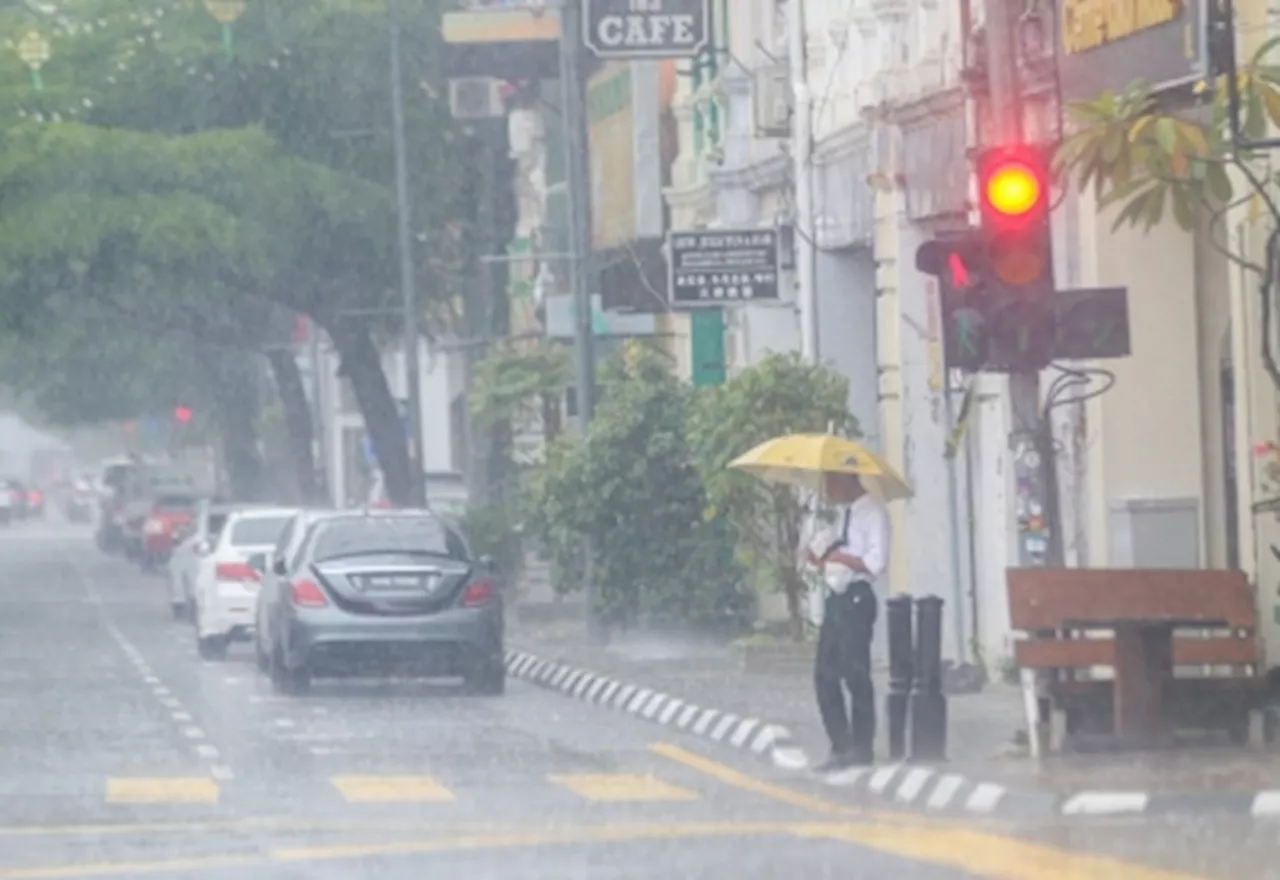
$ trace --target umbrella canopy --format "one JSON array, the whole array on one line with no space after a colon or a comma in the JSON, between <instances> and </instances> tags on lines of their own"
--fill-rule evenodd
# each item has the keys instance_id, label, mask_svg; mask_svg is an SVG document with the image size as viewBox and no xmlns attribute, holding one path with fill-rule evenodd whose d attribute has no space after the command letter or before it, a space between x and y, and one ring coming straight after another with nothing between
<instances>
[{"instance_id":1,"label":"umbrella canopy","mask_svg":"<svg viewBox=\"0 0 1280 880\"><path fill-rule=\"evenodd\" d=\"M825 475L833 473L853 474L859 477L868 491L885 501L910 498L913 492L896 470L879 456L852 440L828 434L800 434L776 437L759 445L730 463L729 467L747 472L768 483L788 485L822 494Z\"/></svg>"}]
</instances>

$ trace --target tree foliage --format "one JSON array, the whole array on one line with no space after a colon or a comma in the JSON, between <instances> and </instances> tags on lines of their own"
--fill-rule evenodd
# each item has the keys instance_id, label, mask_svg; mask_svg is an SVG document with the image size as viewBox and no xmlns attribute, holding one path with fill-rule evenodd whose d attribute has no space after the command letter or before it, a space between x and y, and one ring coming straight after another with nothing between
<instances>
[{"instance_id":1,"label":"tree foliage","mask_svg":"<svg viewBox=\"0 0 1280 880\"><path fill-rule=\"evenodd\" d=\"M1276 386L1280 389L1280 371L1274 351L1272 317L1276 312L1275 291L1280 261L1280 176L1271 167L1270 149L1251 149L1234 142L1228 78L1220 76L1215 83L1204 83L1199 90L1200 104L1192 107L1174 105L1140 81L1118 94L1108 91L1093 101L1075 102L1068 107L1074 130L1057 151L1056 167L1065 178L1074 178L1082 190L1092 185L1102 207L1115 207L1114 228L1129 225L1148 231L1169 215L1185 230L1203 229L1211 245L1255 276L1263 307L1262 346L1264 365ZM1257 141L1280 124L1280 67L1273 58L1280 37L1265 41L1238 71L1239 120L1242 138ZM1221 223L1229 208L1246 205L1270 218L1263 258L1255 261L1223 241Z\"/></svg>"},{"instance_id":2,"label":"tree foliage","mask_svg":"<svg viewBox=\"0 0 1280 880\"><path fill-rule=\"evenodd\" d=\"M516 421L526 409L533 405L541 405L543 396L562 393L570 382L572 371L570 353L566 345L550 340L540 340L535 343L522 343L498 346L477 366L469 396L471 412L479 426L487 428L498 423Z\"/></svg>"},{"instance_id":3,"label":"tree foliage","mask_svg":"<svg viewBox=\"0 0 1280 880\"><path fill-rule=\"evenodd\" d=\"M806 513L796 490L768 485L753 477L726 467L733 459L770 438L786 434L832 432L844 436L857 437L858 425L848 408L848 381L826 366L809 364L795 354L775 354L735 375L724 384L703 389L690 415L689 434L699 472L714 512L725 517L736 532L738 559L769 587L785 591L793 636L802 634L802 598L805 586L798 567L798 545Z\"/></svg>"},{"instance_id":4,"label":"tree foliage","mask_svg":"<svg viewBox=\"0 0 1280 880\"><path fill-rule=\"evenodd\" d=\"M333 0L254 0L235 26L234 54L223 53L219 26L198 2L163 0L143 6L124 0L69 0L60 4L0 5L0 21L15 40L32 28L52 43L52 57L42 70L43 90L36 90L16 52L0 52L0 189L6 250L0 257L0 327L27 336L34 325L55 334L78 322L77 301L92 301L167 328L185 339L194 335L217 345L251 351L277 343L282 310L309 314L331 332L395 496L408 483L405 438L372 338L399 332L389 313L397 295L385 6ZM402 2L407 83L406 116L416 252L428 299L448 300L459 292L459 277L427 269L450 264L468 230L457 221L466 202L469 157L441 95L439 4L430 0ZM54 295L72 288L82 296L69 302Z\"/></svg>"},{"instance_id":5,"label":"tree foliage","mask_svg":"<svg viewBox=\"0 0 1280 880\"><path fill-rule=\"evenodd\" d=\"M585 439L565 438L550 447L544 466L534 476L527 500L527 526L551 553L561 589L578 589L582 578L581 536L590 535L594 552L592 573L604 619L624 627L642 618L686 622L704 622L740 617L746 606L738 587L739 575L720 529L706 515L707 497L696 470L685 431L691 390L675 378L656 354L633 347L625 363L609 363L602 371L602 397Z\"/></svg>"}]
</instances>

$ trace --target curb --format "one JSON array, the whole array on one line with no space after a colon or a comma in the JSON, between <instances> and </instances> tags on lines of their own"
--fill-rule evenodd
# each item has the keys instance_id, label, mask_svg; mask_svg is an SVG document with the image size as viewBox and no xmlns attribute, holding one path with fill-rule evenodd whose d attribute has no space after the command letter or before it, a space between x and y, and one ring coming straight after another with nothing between
<instances>
[{"instance_id":1,"label":"curb","mask_svg":"<svg viewBox=\"0 0 1280 880\"><path fill-rule=\"evenodd\" d=\"M801 770L809 766L808 756L795 743L789 730L782 726L697 705L653 689L631 684L518 650L507 650L504 658L509 675L590 703L610 707L656 723L677 728L696 735L768 758L774 766L784 769Z\"/></svg>"},{"instance_id":2,"label":"curb","mask_svg":"<svg viewBox=\"0 0 1280 880\"><path fill-rule=\"evenodd\" d=\"M1024 820L1157 817L1215 814L1264 820L1280 820L1280 789L1209 794L1162 794L1138 790L1086 790L1068 794L1032 789L1016 789L928 766L900 763L839 771L822 778L823 783L921 812ZM629 683L520 650L506 650L505 659L508 675L589 703L606 707L767 758L777 769L803 772L811 763L785 726L697 705L645 686Z\"/></svg>"}]
</instances>

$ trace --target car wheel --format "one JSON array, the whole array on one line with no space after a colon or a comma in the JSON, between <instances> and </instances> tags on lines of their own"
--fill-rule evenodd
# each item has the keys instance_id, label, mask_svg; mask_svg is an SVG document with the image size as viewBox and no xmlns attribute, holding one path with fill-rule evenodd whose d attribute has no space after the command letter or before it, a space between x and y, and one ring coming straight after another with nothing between
<instances>
[{"instance_id":1,"label":"car wheel","mask_svg":"<svg viewBox=\"0 0 1280 880\"><path fill-rule=\"evenodd\" d=\"M500 654L498 659L488 658L482 658L474 661L464 675L464 687L468 693L485 696L501 696L505 691L506 669Z\"/></svg>"},{"instance_id":2,"label":"car wheel","mask_svg":"<svg viewBox=\"0 0 1280 880\"><path fill-rule=\"evenodd\" d=\"M310 689L311 681L310 671L305 665L297 669L291 670L286 667L281 651L277 648L270 656L269 668L273 689L276 693L284 695L299 695L305 693Z\"/></svg>"},{"instance_id":3,"label":"car wheel","mask_svg":"<svg viewBox=\"0 0 1280 880\"><path fill-rule=\"evenodd\" d=\"M260 672L266 673L270 671L270 659L266 652L264 651L260 636L255 634L254 642L255 644L255 655L257 667Z\"/></svg>"},{"instance_id":4,"label":"car wheel","mask_svg":"<svg viewBox=\"0 0 1280 880\"><path fill-rule=\"evenodd\" d=\"M185 621L188 617L188 608L185 603L177 602L171 602L171 609L174 621Z\"/></svg>"},{"instance_id":5,"label":"car wheel","mask_svg":"<svg viewBox=\"0 0 1280 880\"><path fill-rule=\"evenodd\" d=\"M225 659L228 643L226 637L219 635L203 637L197 636L197 647L200 658L209 661L219 661Z\"/></svg>"}]
</instances>

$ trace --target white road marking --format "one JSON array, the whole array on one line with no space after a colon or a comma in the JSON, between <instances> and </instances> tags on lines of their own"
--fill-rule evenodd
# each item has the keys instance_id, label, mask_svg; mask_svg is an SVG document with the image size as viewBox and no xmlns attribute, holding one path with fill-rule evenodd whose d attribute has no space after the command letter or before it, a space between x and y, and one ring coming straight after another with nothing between
<instances>
[{"instance_id":1,"label":"white road marking","mask_svg":"<svg viewBox=\"0 0 1280 880\"><path fill-rule=\"evenodd\" d=\"M183 723L192 721L192 717L190 713L183 711L174 711L170 714L174 721Z\"/></svg>"},{"instance_id":2,"label":"white road marking","mask_svg":"<svg viewBox=\"0 0 1280 880\"><path fill-rule=\"evenodd\" d=\"M277 727L284 728L292 728L296 726L296 722L290 719L284 718L277 718L274 723Z\"/></svg>"},{"instance_id":3,"label":"white road marking","mask_svg":"<svg viewBox=\"0 0 1280 880\"><path fill-rule=\"evenodd\" d=\"M221 780L228 780L233 778L233 773L230 767L223 765L215 765L210 768L210 774L214 779Z\"/></svg>"},{"instance_id":4,"label":"white road marking","mask_svg":"<svg viewBox=\"0 0 1280 880\"><path fill-rule=\"evenodd\" d=\"M202 757L208 759L216 759L219 755L219 750L213 745L206 743L201 743L196 745L196 752Z\"/></svg>"},{"instance_id":5,"label":"white road marking","mask_svg":"<svg viewBox=\"0 0 1280 880\"><path fill-rule=\"evenodd\" d=\"M183 729L183 735L190 739L205 739L205 734L199 727L190 726Z\"/></svg>"}]
</instances>

